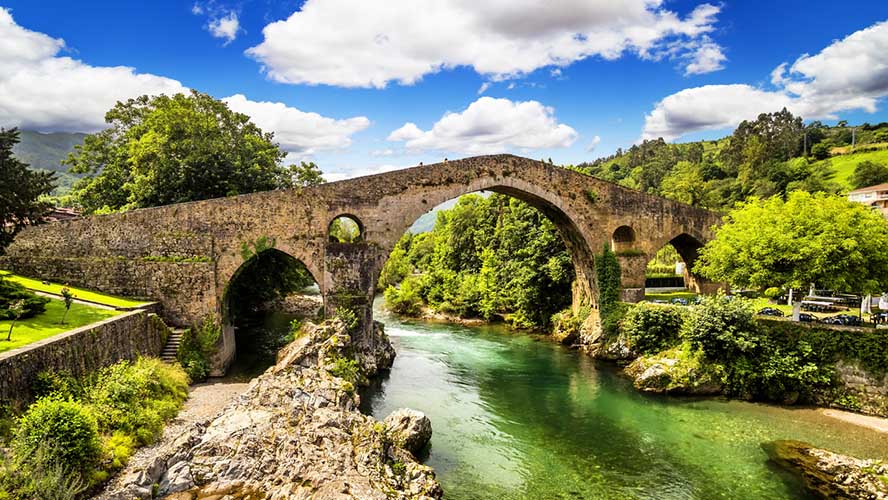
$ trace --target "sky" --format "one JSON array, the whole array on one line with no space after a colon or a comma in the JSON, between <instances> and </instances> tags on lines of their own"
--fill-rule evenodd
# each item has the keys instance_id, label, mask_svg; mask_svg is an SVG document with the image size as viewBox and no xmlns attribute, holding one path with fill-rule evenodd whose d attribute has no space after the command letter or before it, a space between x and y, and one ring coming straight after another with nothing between
<instances>
[{"instance_id":1,"label":"sky","mask_svg":"<svg viewBox=\"0 0 888 500\"><path fill-rule=\"evenodd\" d=\"M0 0L0 126L33 130L94 132L104 128L103 114L117 101L144 94L176 93L194 89L221 99L275 137L292 161L315 161L329 181L466 156L507 152L569 165L591 160L646 139L661 137L676 142L724 136L744 119L785 107L809 121L888 122L888 1L728 0L720 3L677 0L309 0L305 1L219 0L130 2L114 1Z\"/></svg>"}]
</instances>

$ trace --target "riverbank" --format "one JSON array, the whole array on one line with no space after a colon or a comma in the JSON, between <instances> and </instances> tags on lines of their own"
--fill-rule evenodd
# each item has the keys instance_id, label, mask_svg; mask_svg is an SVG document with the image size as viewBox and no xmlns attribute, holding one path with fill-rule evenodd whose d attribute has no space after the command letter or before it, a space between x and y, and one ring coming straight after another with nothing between
<instances>
[{"instance_id":1,"label":"riverbank","mask_svg":"<svg viewBox=\"0 0 888 500\"><path fill-rule=\"evenodd\" d=\"M679 398L637 393L628 380L618 375L614 365L558 345L545 336L518 334L502 325L463 326L397 317L377 309L376 318L383 322L399 353L391 372L362 395L362 408L379 420L403 405L420 410L429 417L436 428L425 464L433 467L450 500L489 498L533 500L552 498L741 498L810 499L800 481L790 480L770 464L761 444L782 439L798 440L850 456L888 459L888 436L823 414L821 409L779 406L718 398Z\"/></svg>"},{"instance_id":2,"label":"riverbank","mask_svg":"<svg viewBox=\"0 0 888 500\"><path fill-rule=\"evenodd\" d=\"M98 499L111 500L159 498L180 499L221 497L250 498L256 495L278 498L434 499L441 497L441 490L431 469L418 463L409 452L397 446L386 425L360 413L354 386L361 378L391 365L395 353L381 329L361 342L352 342L341 321L333 320L319 325L307 324L294 341L279 353L277 363L251 382L241 394L231 398L223 408L208 418L197 417L171 440L155 448Z\"/></svg>"}]
</instances>

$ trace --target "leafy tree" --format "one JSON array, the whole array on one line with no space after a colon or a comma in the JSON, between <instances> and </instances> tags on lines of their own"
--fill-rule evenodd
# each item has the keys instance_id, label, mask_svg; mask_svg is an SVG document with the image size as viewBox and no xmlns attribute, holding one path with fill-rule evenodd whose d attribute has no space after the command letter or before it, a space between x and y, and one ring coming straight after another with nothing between
<instances>
[{"instance_id":1,"label":"leafy tree","mask_svg":"<svg viewBox=\"0 0 888 500\"><path fill-rule=\"evenodd\" d=\"M700 165L686 161L682 161L677 163L674 169L664 178L660 187L660 193L665 197L688 204L702 206L711 206L709 198L711 192Z\"/></svg>"},{"instance_id":2,"label":"leafy tree","mask_svg":"<svg viewBox=\"0 0 888 500\"><path fill-rule=\"evenodd\" d=\"M812 146L811 153L814 158L818 160L822 160L828 158L830 155L830 148L828 144L824 143L819 143Z\"/></svg>"},{"instance_id":3,"label":"leafy tree","mask_svg":"<svg viewBox=\"0 0 888 500\"><path fill-rule=\"evenodd\" d=\"M61 289L61 294L63 298L65 307L65 312L61 321L61 324L65 324L68 313L73 302L74 296L70 289L66 286Z\"/></svg>"},{"instance_id":4,"label":"leafy tree","mask_svg":"<svg viewBox=\"0 0 888 500\"><path fill-rule=\"evenodd\" d=\"M319 167L313 162L303 162L298 165L294 164L283 169L281 181L279 181L280 187L287 188L307 187L322 184L326 182Z\"/></svg>"},{"instance_id":5,"label":"leafy tree","mask_svg":"<svg viewBox=\"0 0 888 500\"><path fill-rule=\"evenodd\" d=\"M243 114L231 111L226 104L206 94L192 91L190 95L179 94L172 96L143 96L116 104L104 117L110 128L88 136L64 162L75 173L87 175L73 187L72 195L86 213L123 210L219 197L273 189L281 186L287 174L278 164L285 155L272 140L274 135L262 131Z\"/></svg>"},{"instance_id":6,"label":"leafy tree","mask_svg":"<svg viewBox=\"0 0 888 500\"><path fill-rule=\"evenodd\" d=\"M606 317L615 309L619 302L621 287L621 271L619 263L613 251L611 250L609 245L605 244L602 255L595 262L595 267L599 291L599 308L602 318Z\"/></svg>"},{"instance_id":7,"label":"leafy tree","mask_svg":"<svg viewBox=\"0 0 888 500\"><path fill-rule=\"evenodd\" d=\"M348 217L342 216L335 219L331 224L329 230L329 238L331 242L348 243L354 243L360 241L361 237L361 229L357 222Z\"/></svg>"},{"instance_id":8,"label":"leafy tree","mask_svg":"<svg viewBox=\"0 0 888 500\"><path fill-rule=\"evenodd\" d=\"M7 129L0 128L0 255L11 242L20 229L30 223L38 222L49 207L41 198L49 194L54 187L55 177L54 173L30 171L28 165L15 158L12 149L20 140L17 128Z\"/></svg>"},{"instance_id":9,"label":"leafy tree","mask_svg":"<svg viewBox=\"0 0 888 500\"><path fill-rule=\"evenodd\" d=\"M869 161L862 161L856 166L851 179L852 186L856 189L867 187L888 182L888 166Z\"/></svg>"},{"instance_id":10,"label":"leafy tree","mask_svg":"<svg viewBox=\"0 0 888 500\"><path fill-rule=\"evenodd\" d=\"M850 202L842 197L796 191L790 194L785 202L777 197L766 200L754 199L740 205L726 216L724 225L715 229L716 237L704 246L695 266L695 272L715 281L728 282L736 286L762 288L781 285L794 288L805 288L813 282L822 287L848 291L875 293L888 288L888 258L882 250L888 245L888 223L877 213L860 204Z\"/></svg>"},{"instance_id":11,"label":"leafy tree","mask_svg":"<svg viewBox=\"0 0 888 500\"><path fill-rule=\"evenodd\" d=\"M12 321L9 328L6 341L11 341L11 336L15 325L18 320L22 317L25 312L25 304L24 300L17 300L9 306L8 310L12 317Z\"/></svg>"}]
</instances>

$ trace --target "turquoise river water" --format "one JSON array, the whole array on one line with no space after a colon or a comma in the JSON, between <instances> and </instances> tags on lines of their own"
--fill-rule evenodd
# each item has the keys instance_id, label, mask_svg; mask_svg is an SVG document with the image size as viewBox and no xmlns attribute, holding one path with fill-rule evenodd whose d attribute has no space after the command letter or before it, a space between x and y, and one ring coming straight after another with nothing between
<instances>
[{"instance_id":1,"label":"turquoise river water","mask_svg":"<svg viewBox=\"0 0 888 500\"><path fill-rule=\"evenodd\" d=\"M449 499L760 499L806 499L797 481L770 465L760 444L777 439L797 439L839 452L865 457L888 458L888 436L835 420L813 409L793 409L717 399L696 400L646 396L638 393L610 367L539 337L511 331L501 326L474 328L445 324L403 320L377 309L377 319L383 322L399 353L390 374L362 393L362 409L380 419L401 406L423 411L432 421L434 434L424 462L434 468Z\"/></svg>"}]
</instances>

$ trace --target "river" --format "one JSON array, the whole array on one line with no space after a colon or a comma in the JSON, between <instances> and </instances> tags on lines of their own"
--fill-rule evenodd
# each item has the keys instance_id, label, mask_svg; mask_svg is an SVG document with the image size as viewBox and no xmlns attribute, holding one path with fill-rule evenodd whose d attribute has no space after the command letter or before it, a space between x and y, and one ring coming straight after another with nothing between
<instances>
[{"instance_id":1,"label":"river","mask_svg":"<svg viewBox=\"0 0 888 500\"><path fill-rule=\"evenodd\" d=\"M812 409L795 409L733 401L655 397L638 393L611 368L540 337L512 331L502 326L473 327L406 320L387 314L377 306L376 318L384 323L398 353L392 371L362 393L362 409L380 419L401 406L423 411L432 420L434 435L424 463L434 468L449 499L712 499L716 498L771 499L806 498L796 480L769 465L760 444L777 439L797 439L839 452L871 458L888 458L888 436L829 418Z\"/></svg>"}]
</instances>

